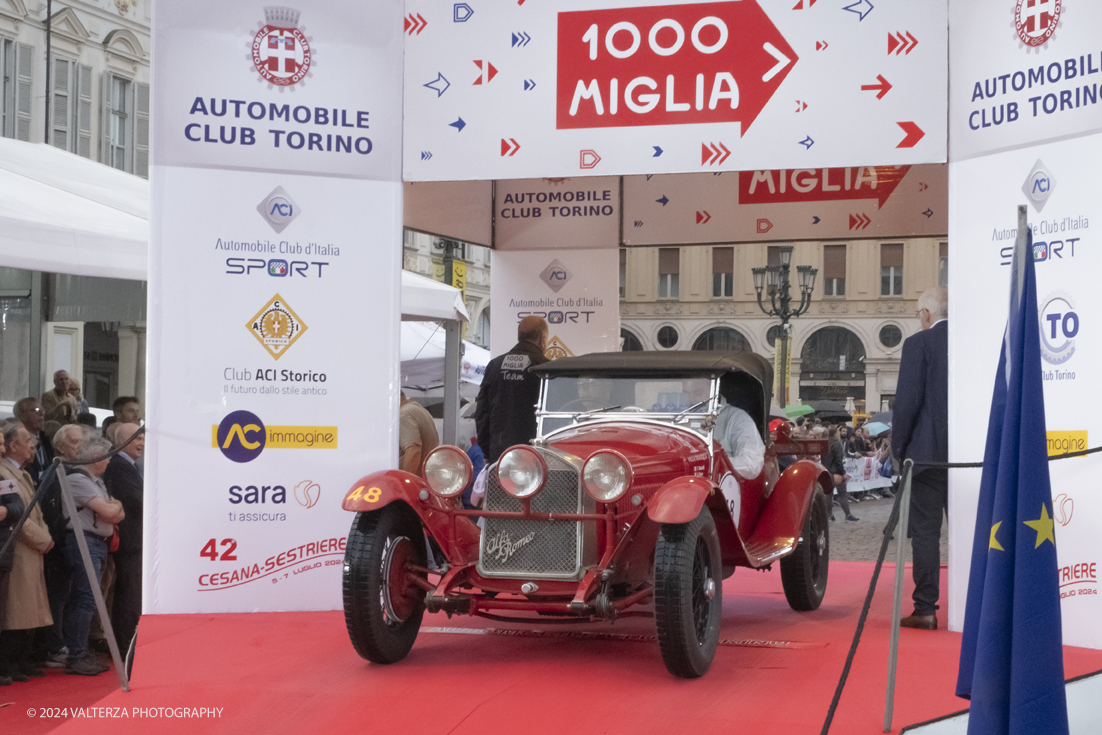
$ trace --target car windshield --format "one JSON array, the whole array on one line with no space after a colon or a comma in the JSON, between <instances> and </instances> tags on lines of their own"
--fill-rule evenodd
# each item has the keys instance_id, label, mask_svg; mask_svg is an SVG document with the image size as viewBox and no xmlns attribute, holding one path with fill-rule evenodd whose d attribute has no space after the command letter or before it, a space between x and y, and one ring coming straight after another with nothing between
<instances>
[{"instance_id":1,"label":"car windshield","mask_svg":"<svg viewBox=\"0 0 1102 735\"><path fill-rule=\"evenodd\" d=\"M683 412L702 416L708 412L712 401L712 380L706 376L689 376L678 378L625 378L584 375L555 377L547 380L544 389L543 413L569 413L572 417L544 418L543 433L590 417L624 413L638 414L646 413L655 418L670 418Z\"/></svg>"}]
</instances>

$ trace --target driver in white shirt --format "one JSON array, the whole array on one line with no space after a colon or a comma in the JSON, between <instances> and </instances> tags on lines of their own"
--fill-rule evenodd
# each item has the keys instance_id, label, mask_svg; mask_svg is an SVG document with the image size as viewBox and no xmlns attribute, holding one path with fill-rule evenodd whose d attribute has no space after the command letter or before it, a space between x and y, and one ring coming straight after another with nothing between
<instances>
[{"instance_id":1,"label":"driver in white shirt","mask_svg":"<svg viewBox=\"0 0 1102 735\"><path fill-rule=\"evenodd\" d=\"M721 407L715 423L714 436L720 443L731 462L733 468L743 479L755 479L761 472L764 464L765 446L758 428L749 414L734 404L738 402L738 396L733 383L726 375L720 382L719 395L726 402Z\"/></svg>"}]
</instances>

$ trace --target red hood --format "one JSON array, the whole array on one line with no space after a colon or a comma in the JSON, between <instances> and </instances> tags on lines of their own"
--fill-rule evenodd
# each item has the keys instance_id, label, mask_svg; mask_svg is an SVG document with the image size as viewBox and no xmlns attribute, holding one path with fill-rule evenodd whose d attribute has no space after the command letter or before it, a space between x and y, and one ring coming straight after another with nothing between
<instances>
[{"instance_id":1,"label":"red hood","mask_svg":"<svg viewBox=\"0 0 1102 735\"><path fill-rule=\"evenodd\" d=\"M705 442L696 436L684 431L664 426L627 422L612 422L600 424L584 424L556 435L546 443L550 447L580 457L583 461L600 449L613 449L624 455L631 464L635 477L635 486L640 487L656 483L660 485L672 478L696 473L705 468L708 454Z\"/></svg>"}]
</instances>

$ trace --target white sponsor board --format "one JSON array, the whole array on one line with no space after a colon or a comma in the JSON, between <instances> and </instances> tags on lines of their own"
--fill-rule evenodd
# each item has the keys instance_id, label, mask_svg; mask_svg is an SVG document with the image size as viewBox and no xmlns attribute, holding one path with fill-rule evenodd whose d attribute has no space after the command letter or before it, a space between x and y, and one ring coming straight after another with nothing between
<instances>
[{"instance_id":1,"label":"white sponsor board","mask_svg":"<svg viewBox=\"0 0 1102 735\"><path fill-rule=\"evenodd\" d=\"M410 181L684 172L945 162L946 153L947 0L918 3L734 0L702 3L673 0L564 0L553 3L454 3L449 0L426 0L409 6L406 20L404 177Z\"/></svg>"},{"instance_id":2,"label":"white sponsor board","mask_svg":"<svg viewBox=\"0 0 1102 735\"><path fill-rule=\"evenodd\" d=\"M553 358L596 352L619 350L618 248L612 247L589 250L550 250L494 251L492 255L491 288L494 295L494 315L491 328L491 353L496 356L506 352L517 343L517 325L524 316L537 315L546 319L549 325L548 356Z\"/></svg>"},{"instance_id":3,"label":"white sponsor board","mask_svg":"<svg viewBox=\"0 0 1102 735\"><path fill-rule=\"evenodd\" d=\"M150 313L144 612L149 613L238 612L340 608L340 567L352 515L339 508L344 494L362 474L395 465L402 194L399 182L401 3L318 2L299 9L200 0L157 4L155 21ZM371 279L370 300L364 298L363 280Z\"/></svg>"},{"instance_id":4,"label":"white sponsor board","mask_svg":"<svg viewBox=\"0 0 1102 735\"><path fill-rule=\"evenodd\" d=\"M591 249L617 247L620 233L620 177L592 177L519 180L495 182L495 244L499 250L576 249Z\"/></svg>"},{"instance_id":5,"label":"white sponsor board","mask_svg":"<svg viewBox=\"0 0 1102 735\"><path fill-rule=\"evenodd\" d=\"M953 0L951 16L953 77L950 92L951 159L957 161L991 152L1102 131L1102 51L1097 43L1098 29L1102 27L1102 3L1079 0Z\"/></svg>"},{"instance_id":6,"label":"white sponsor board","mask_svg":"<svg viewBox=\"0 0 1102 735\"><path fill-rule=\"evenodd\" d=\"M1098 238L1102 212L1095 190L1096 172L1102 164L1102 136L1070 136L1055 121L1078 119L1073 108L1043 120L1022 109L1011 138L990 127L977 132L988 142L976 143L978 136L963 137L975 157L950 163L950 242L954 243L949 263L950 313L950 462L976 462L983 457L994 376L1008 308L1010 259L1016 238L1016 205L1027 204L1036 268L1045 405L1050 454L1095 447L1102 436L1102 423L1090 392L1098 380L1097 366L1102 355L1093 325L1102 321L1095 276L1101 267ZM1046 510L1056 523L1064 640L1067 644L1102 648L1102 631L1096 623L1102 613L1098 575L1102 557L1096 540L1102 532L1102 503L1092 489L1102 464L1097 455L1049 463L1054 507ZM1090 51L1080 32L1071 30L1073 15L1064 16L1045 43L1033 48L1022 41L1013 25L1015 4L985 0L953 3L953 88L956 92L997 68L1005 73L1075 56L1076 63ZM962 630L980 477L980 470L952 470L950 480L949 525L949 623L954 630ZM1051 0L1024 7L1036 21L1024 31L1043 34L1041 7L1053 12L1069 3ZM971 100L959 94L953 98L951 114L954 124L972 114ZM1100 17L1092 5L1075 3L1074 24ZM1057 127L1063 140L1043 143ZM1048 82L1034 94L1054 92Z\"/></svg>"}]
</instances>

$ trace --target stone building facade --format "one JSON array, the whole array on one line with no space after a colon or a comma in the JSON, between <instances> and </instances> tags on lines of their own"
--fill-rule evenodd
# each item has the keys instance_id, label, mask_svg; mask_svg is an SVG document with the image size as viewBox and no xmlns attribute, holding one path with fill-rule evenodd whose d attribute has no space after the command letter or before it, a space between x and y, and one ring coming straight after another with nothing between
<instances>
[{"instance_id":1,"label":"stone building facade","mask_svg":"<svg viewBox=\"0 0 1102 735\"><path fill-rule=\"evenodd\" d=\"M751 268L779 262L779 246L792 245L791 276L794 304L800 303L796 267L806 264L819 269L808 312L792 321L790 400L853 399L856 409L875 412L893 403L903 340L920 328L916 316L918 296L929 287L946 283L948 254L946 238L841 241L837 242L747 243L715 246L633 247L620 249L621 324L624 349L673 350L706 349L748 349L773 360L779 319L766 317L759 308Z\"/></svg>"},{"instance_id":2,"label":"stone building facade","mask_svg":"<svg viewBox=\"0 0 1102 735\"><path fill-rule=\"evenodd\" d=\"M491 249L468 243L457 242L454 258L466 266L466 279L464 291L464 299L470 319L464 338L489 349L490 335L490 283ZM441 238L407 229L404 233L403 269L440 281L444 281L444 247Z\"/></svg>"}]
</instances>

